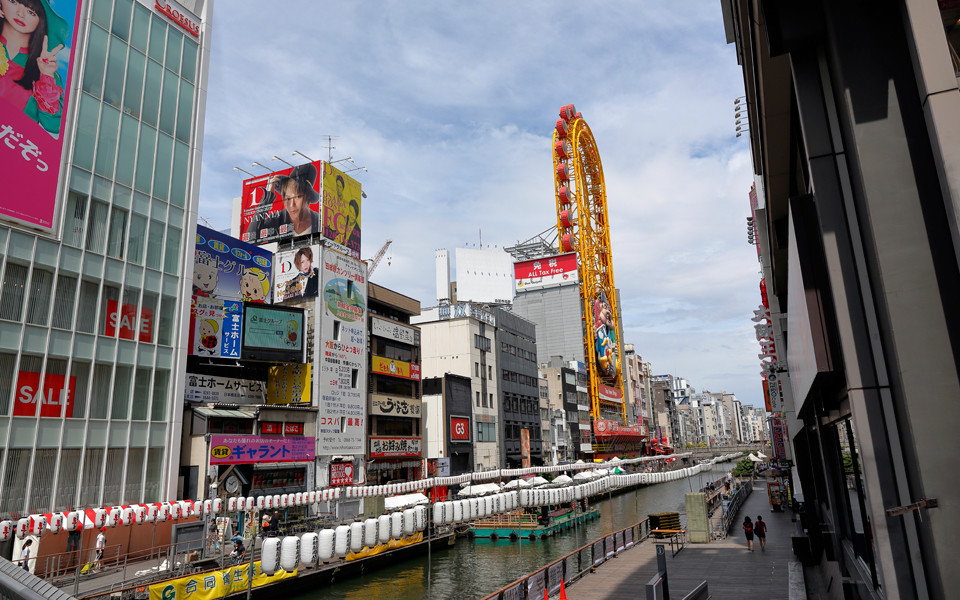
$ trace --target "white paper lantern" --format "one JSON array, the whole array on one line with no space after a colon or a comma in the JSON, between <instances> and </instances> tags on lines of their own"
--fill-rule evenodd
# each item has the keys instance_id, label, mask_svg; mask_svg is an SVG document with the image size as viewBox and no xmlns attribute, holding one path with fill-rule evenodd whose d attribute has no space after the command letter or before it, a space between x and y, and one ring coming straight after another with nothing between
<instances>
[{"instance_id":1,"label":"white paper lantern","mask_svg":"<svg viewBox=\"0 0 960 600\"><path fill-rule=\"evenodd\" d=\"M111 528L116 526L118 522L120 514L120 509L117 507L112 507L107 510L105 526Z\"/></svg>"},{"instance_id":2,"label":"white paper lantern","mask_svg":"<svg viewBox=\"0 0 960 600\"><path fill-rule=\"evenodd\" d=\"M378 524L378 541L381 543L386 543L390 541L391 537L391 524L392 520L390 515L382 515L377 518Z\"/></svg>"},{"instance_id":3,"label":"white paper lantern","mask_svg":"<svg viewBox=\"0 0 960 600\"><path fill-rule=\"evenodd\" d=\"M81 527L80 523L81 513L78 511L73 511L66 514L64 525L64 529L68 531L77 531Z\"/></svg>"},{"instance_id":4,"label":"white paper lantern","mask_svg":"<svg viewBox=\"0 0 960 600\"><path fill-rule=\"evenodd\" d=\"M403 528L405 536L409 536L416 532L415 512L414 509L410 508L403 511Z\"/></svg>"},{"instance_id":5,"label":"white paper lantern","mask_svg":"<svg viewBox=\"0 0 960 600\"><path fill-rule=\"evenodd\" d=\"M29 534L30 527L29 518L22 518L17 521L15 528L16 537L21 540Z\"/></svg>"},{"instance_id":6,"label":"white paper lantern","mask_svg":"<svg viewBox=\"0 0 960 600\"><path fill-rule=\"evenodd\" d=\"M390 515L391 519L391 529L390 527L391 538L399 540L403 537L403 512L395 512Z\"/></svg>"},{"instance_id":7,"label":"white paper lantern","mask_svg":"<svg viewBox=\"0 0 960 600\"><path fill-rule=\"evenodd\" d=\"M434 523L438 526L442 526L445 522L444 508L444 503L438 502L433 505L433 517Z\"/></svg>"},{"instance_id":8,"label":"white paper lantern","mask_svg":"<svg viewBox=\"0 0 960 600\"><path fill-rule=\"evenodd\" d=\"M60 532L63 528L65 520L65 515L62 513L53 513L50 518L50 520L47 525L51 532L51 533L56 534Z\"/></svg>"},{"instance_id":9,"label":"white paper lantern","mask_svg":"<svg viewBox=\"0 0 960 600\"><path fill-rule=\"evenodd\" d=\"M288 506L288 495L284 494L279 496L279 507L282 508L287 508Z\"/></svg>"},{"instance_id":10,"label":"white paper lantern","mask_svg":"<svg viewBox=\"0 0 960 600\"><path fill-rule=\"evenodd\" d=\"M457 523L461 523L464 519L463 512L463 501L453 501L453 511L454 515L453 522Z\"/></svg>"},{"instance_id":11,"label":"white paper lantern","mask_svg":"<svg viewBox=\"0 0 960 600\"><path fill-rule=\"evenodd\" d=\"M229 512L233 512L238 510L238 498L234 497L229 497L227 503L227 508Z\"/></svg>"},{"instance_id":12,"label":"white paper lantern","mask_svg":"<svg viewBox=\"0 0 960 600\"><path fill-rule=\"evenodd\" d=\"M274 508L280 508L281 506L281 496L279 495L273 495L272 499L272 503Z\"/></svg>"},{"instance_id":13,"label":"white paper lantern","mask_svg":"<svg viewBox=\"0 0 960 600\"><path fill-rule=\"evenodd\" d=\"M319 538L317 533L313 532L307 532L302 535L301 540L301 548L300 563L305 566L310 566L316 564L319 556L318 547Z\"/></svg>"},{"instance_id":14,"label":"white paper lantern","mask_svg":"<svg viewBox=\"0 0 960 600\"><path fill-rule=\"evenodd\" d=\"M147 512L147 506L141 504L133 507L133 519L135 524L139 525L144 523L146 518Z\"/></svg>"},{"instance_id":15,"label":"white paper lantern","mask_svg":"<svg viewBox=\"0 0 960 600\"><path fill-rule=\"evenodd\" d=\"M252 497L247 497L244 504L244 511L249 512L253 511L256 504L256 498Z\"/></svg>"},{"instance_id":16,"label":"white paper lantern","mask_svg":"<svg viewBox=\"0 0 960 600\"><path fill-rule=\"evenodd\" d=\"M214 498L211 502L211 511L214 516L218 514L222 511L223 503L222 498Z\"/></svg>"},{"instance_id":17,"label":"white paper lantern","mask_svg":"<svg viewBox=\"0 0 960 600\"><path fill-rule=\"evenodd\" d=\"M159 506L154 506L157 510L155 517L156 522L164 522L170 519L171 508L169 504L163 503Z\"/></svg>"},{"instance_id":18,"label":"white paper lantern","mask_svg":"<svg viewBox=\"0 0 960 600\"><path fill-rule=\"evenodd\" d=\"M310 504L315 504L317 500L317 492L315 491L309 491L307 494L307 503Z\"/></svg>"},{"instance_id":19,"label":"white paper lantern","mask_svg":"<svg viewBox=\"0 0 960 600\"><path fill-rule=\"evenodd\" d=\"M362 550L364 545L363 526L363 522L355 522L350 524L350 551L354 553L360 552Z\"/></svg>"},{"instance_id":20,"label":"white paper lantern","mask_svg":"<svg viewBox=\"0 0 960 600\"><path fill-rule=\"evenodd\" d=\"M281 568L286 572L291 573L295 571L299 565L301 554L301 542L299 537L295 536L285 536L281 542L280 558Z\"/></svg>"},{"instance_id":21,"label":"white paper lantern","mask_svg":"<svg viewBox=\"0 0 960 600\"><path fill-rule=\"evenodd\" d=\"M205 516L212 514L212 500L208 499L203 501L202 510L202 515Z\"/></svg>"},{"instance_id":22,"label":"white paper lantern","mask_svg":"<svg viewBox=\"0 0 960 600\"><path fill-rule=\"evenodd\" d=\"M267 503L267 498L263 496L260 496L256 498L256 506L257 510L261 510L265 508L267 508L266 501Z\"/></svg>"},{"instance_id":23,"label":"white paper lantern","mask_svg":"<svg viewBox=\"0 0 960 600\"><path fill-rule=\"evenodd\" d=\"M427 508L421 505L414 508L415 523L415 527L416 531L424 531L426 528L426 524Z\"/></svg>"},{"instance_id":24,"label":"white paper lantern","mask_svg":"<svg viewBox=\"0 0 960 600\"><path fill-rule=\"evenodd\" d=\"M349 552L350 527L346 525L342 525L335 528L334 550L336 557L345 557Z\"/></svg>"},{"instance_id":25,"label":"white paper lantern","mask_svg":"<svg viewBox=\"0 0 960 600\"><path fill-rule=\"evenodd\" d=\"M334 549L335 533L333 529L322 529L318 535L318 556L320 561L330 561L334 556Z\"/></svg>"},{"instance_id":26,"label":"white paper lantern","mask_svg":"<svg viewBox=\"0 0 960 600\"><path fill-rule=\"evenodd\" d=\"M377 545L378 537L378 520L374 518L369 518L364 521L363 526L363 544L367 547L372 548Z\"/></svg>"},{"instance_id":27,"label":"white paper lantern","mask_svg":"<svg viewBox=\"0 0 960 600\"><path fill-rule=\"evenodd\" d=\"M121 510L120 515L120 521L123 525L128 526L133 522L134 518L134 509L130 507Z\"/></svg>"},{"instance_id":28,"label":"white paper lantern","mask_svg":"<svg viewBox=\"0 0 960 600\"><path fill-rule=\"evenodd\" d=\"M4 542L7 541L13 537L15 533L15 528L14 523L10 520L4 520L0 522L0 542Z\"/></svg>"},{"instance_id":29,"label":"white paper lantern","mask_svg":"<svg viewBox=\"0 0 960 600\"><path fill-rule=\"evenodd\" d=\"M263 501L263 508L268 510L273 508L273 496L265 496L267 497L262 497Z\"/></svg>"},{"instance_id":30,"label":"white paper lantern","mask_svg":"<svg viewBox=\"0 0 960 600\"><path fill-rule=\"evenodd\" d=\"M281 568L280 561L280 548L281 540L274 537L272 538L265 538L262 543L261 550L261 570L264 574L269 576L274 574Z\"/></svg>"}]
</instances>

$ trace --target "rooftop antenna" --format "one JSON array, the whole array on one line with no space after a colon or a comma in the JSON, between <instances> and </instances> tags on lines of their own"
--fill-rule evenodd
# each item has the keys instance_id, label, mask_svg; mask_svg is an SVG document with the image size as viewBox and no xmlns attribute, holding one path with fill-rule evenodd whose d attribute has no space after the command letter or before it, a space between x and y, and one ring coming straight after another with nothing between
<instances>
[{"instance_id":1,"label":"rooftop antenna","mask_svg":"<svg viewBox=\"0 0 960 600\"><path fill-rule=\"evenodd\" d=\"M337 139L339 136L330 135L326 135L328 154L328 163L332 162L332 150L337 148L332 145L333 140Z\"/></svg>"}]
</instances>

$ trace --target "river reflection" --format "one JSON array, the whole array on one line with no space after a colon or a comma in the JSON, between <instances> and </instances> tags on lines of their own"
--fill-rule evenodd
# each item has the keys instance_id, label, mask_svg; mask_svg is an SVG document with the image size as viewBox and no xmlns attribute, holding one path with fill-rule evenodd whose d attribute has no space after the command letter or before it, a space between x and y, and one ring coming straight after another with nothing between
<instances>
[{"instance_id":1,"label":"river reflection","mask_svg":"<svg viewBox=\"0 0 960 600\"><path fill-rule=\"evenodd\" d=\"M558 535L537 542L460 538L454 546L380 570L297 596L294 600L334 599L357 600L407 600L455 598L459 599L480 598L610 532L624 528L646 518L648 514L663 512L684 512L684 494L699 489L732 468L732 463L724 463L690 478L643 487L593 503L601 512L600 518Z\"/></svg>"}]
</instances>

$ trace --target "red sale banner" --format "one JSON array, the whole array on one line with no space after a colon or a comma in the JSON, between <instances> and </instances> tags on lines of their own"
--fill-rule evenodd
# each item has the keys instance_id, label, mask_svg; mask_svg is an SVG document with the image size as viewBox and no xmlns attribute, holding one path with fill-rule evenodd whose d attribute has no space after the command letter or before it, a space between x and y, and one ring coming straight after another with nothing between
<instances>
[{"instance_id":1,"label":"red sale banner","mask_svg":"<svg viewBox=\"0 0 960 600\"><path fill-rule=\"evenodd\" d=\"M122 339L134 340L139 333L139 341L150 343L152 339L153 311L147 308L142 308L138 320L136 305L123 303L121 307L118 302L113 300L107 300L108 315L104 328L104 335L111 337L116 336Z\"/></svg>"},{"instance_id":2,"label":"red sale banner","mask_svg":"<svg viewBox=\"0 0 960 600\"><path fill-rule=\"evenodd\" d=\"M14 416L37 416L37 406L40 406L40 417L72 417L73 403L76 381L76 377L70 377L67 385L65 375L47 374L43 379L43 386L40 386L40 373L20 371L17 378Z\"/></svg>"}]
</instances>

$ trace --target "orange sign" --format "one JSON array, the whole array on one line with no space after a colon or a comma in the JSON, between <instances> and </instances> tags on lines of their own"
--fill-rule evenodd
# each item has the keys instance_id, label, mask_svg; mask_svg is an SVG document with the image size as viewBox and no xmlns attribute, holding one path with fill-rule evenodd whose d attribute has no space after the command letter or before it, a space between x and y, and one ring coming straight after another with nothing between
<instances>
[{"instance_id":1,"label":"orange sign","mask_svg":"<svg viewBox=\"0 0 960 600\"><path fill-rule=\"evenodd\" d=\"M521 460L522 468L526 468L531 466L531 462L530 455L531 451L530 442L530 431L526 428L520 429L521 445Z\"/></svg>"}]
</instances>

